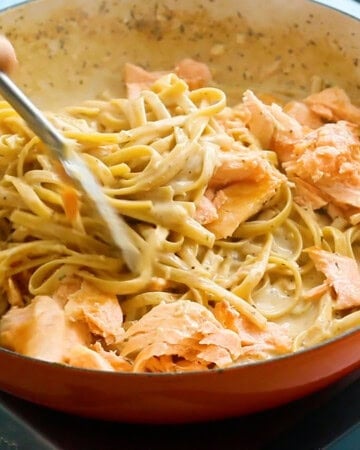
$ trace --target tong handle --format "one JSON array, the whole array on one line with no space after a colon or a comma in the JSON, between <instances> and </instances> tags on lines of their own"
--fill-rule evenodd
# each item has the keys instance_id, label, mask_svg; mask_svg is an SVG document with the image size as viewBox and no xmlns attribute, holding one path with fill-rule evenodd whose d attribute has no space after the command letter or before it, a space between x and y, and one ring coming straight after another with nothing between
<instances>
[{"instance_id":1,"label":"tong handle","mask_svg":"<svg viewBox=\"0 0 360 450\"><path fill-rule=\"evenodd\" d=\"M133 244L129 234L130 230L124 219L116 213L108 201L97 181L89 169L72 147L58 131L42 113L16 85L5 73L0 71L0 93L27 123L30 128L48 147L62 164L67 174L80 185L87 195L93 202L103 221L107 226L113 240L116 245L122 250L124 259L129 268L134 272L139 272L140 253L139 249Z\"/></svg>"},{"instance_id":2,"label":"tong handle","mask_svg":"<svg viewBox=\"0 0 360 450\"><path fill-rule=\"evenodd\" d=\"M5 73L0 71L0 93L4 98L18 113L27 123L31 130L45 143L58 159L63 160L65 156L66 143L64 138L52 124L17 86Z\"/></svg>"}]
</instances>

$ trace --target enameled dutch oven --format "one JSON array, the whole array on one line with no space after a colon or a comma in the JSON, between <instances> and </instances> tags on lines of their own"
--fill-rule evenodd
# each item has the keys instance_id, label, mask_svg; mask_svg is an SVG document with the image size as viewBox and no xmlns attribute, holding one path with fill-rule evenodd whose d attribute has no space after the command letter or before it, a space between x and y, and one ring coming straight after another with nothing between
<instances>
[{"instance_id":1,"label":"enameled dutch oven","mask_svg":"<svg viewBox=\"0 0 360 450\"><path fill-rule=\"evenodd\" d=\"M34 0L0 13L1 32L10 37L16 48L20 66L14 78L42 109L53 110L94 97L100 93L116 96L123 94L123 64L127 61L141 64L147 68L168 69L183 57L191 57L209 63L215 82L227 92L230 102L236 102L245 87L301 97L307 93L313 77L322 77L327 83L342 86L354 100L360 99L360 21L310 1L254 0L184 0L180 2L175 0L74 0L67 2L60 0ZM141 374L115 373L78 369L27 358L0 348L0 389L19 397L56 409L90 417L123 421L155 423L184 422L223 418L253 412L283 404L320 389L360 367L360 329L355 329L345 335L305 351L267 361L220 370L175 374Z\"/></svg>"}]
</instances>

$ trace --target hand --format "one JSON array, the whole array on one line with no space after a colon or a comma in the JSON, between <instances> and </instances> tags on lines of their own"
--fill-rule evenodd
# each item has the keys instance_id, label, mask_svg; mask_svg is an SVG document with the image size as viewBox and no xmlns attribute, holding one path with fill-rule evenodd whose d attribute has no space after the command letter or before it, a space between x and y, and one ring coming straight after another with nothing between
<instances>
[{"instance_id":1,"label":"hand","mask_svg":"<svg viewBox=\"0 0 360 450\"><path fill-rule=\"evenodd\" d=\"M0 36L0 70L7 73L11 72L16 66L17 64L17 60L15 51L12 45L5 36Z\"/></svg>"}]
</instances>

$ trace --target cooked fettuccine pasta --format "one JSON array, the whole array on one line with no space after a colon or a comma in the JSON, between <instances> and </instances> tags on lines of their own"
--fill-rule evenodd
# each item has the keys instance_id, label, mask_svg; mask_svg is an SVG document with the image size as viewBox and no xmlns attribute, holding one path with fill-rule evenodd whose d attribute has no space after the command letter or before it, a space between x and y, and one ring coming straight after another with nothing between
<instances>
[{"instance_id":1,"label":"cooked fettuccine pasta","mask_svg":"<svg viewBox=\"0 0 360 450\"><path fill-rule=\"evenodd\" d=\"M28 356L89 369L158 372L215 369L267 359L312 346L360 326L360 276L358 265L360 254L360 111L337 86L313 93L303 101L286 102L245 91L242 103L230 108L223 90L211 86L211 75L206 65L185 59L171 72L149 72L130 64L126 67L127 98L95 100L47 116L71 142L100 183L108 201L130 228L129 237L143 255L136 270L130 272L91 203L71 182L43 144L4 100L0 104L0 287L0 346Z\"/></svg>"}]
</instances>

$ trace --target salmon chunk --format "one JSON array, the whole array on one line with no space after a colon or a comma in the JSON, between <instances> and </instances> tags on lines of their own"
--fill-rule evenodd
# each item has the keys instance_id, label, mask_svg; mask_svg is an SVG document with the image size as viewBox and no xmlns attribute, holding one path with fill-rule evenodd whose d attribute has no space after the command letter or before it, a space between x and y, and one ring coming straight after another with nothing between
<instances>
[{"instance_id":1,"label":"salmon chunk","mask_svg":"<svg viewBox=\"0 0 360 450\"><path fill-rule=\"evenodd\" d=\"M78 346L73 346L67 354L66 363L74 367L106 371L114 371L114 369L110 363L97 352L83 345L76 345Z\"/></svg>"},{"instance_id":2,"label":"salmon chunk","mask_svg":"<svg viewBox=\"0 0 360 450\"><path fill-rule=\"evenodd\" d=\"M122 356L134 358L134 371L149 370L148 364L150 360L150 365L154 366L153 358L159 359L164 356L171 356L175 365L182 361L186 366L186 362L195 363L197 367L207 368L212 366L221 367L228 366L237 359L241 350L241 344L239 336L231 330L225 329L209 310L203 306L195 302L187 300L179 300L173 303L162 303L156 306L128 329L125 334L122 342L119 346ZM167 357L164 361L168 361Z\"/></svg>"},{"instance_id":3,"label":"salmon chunk","mask_svg":"<svg viewBox=\"0 0 360 450\"><path fill-rule=\"evenodd\" d=\"M294 143L293 158L282 165L290 178L298 177L321 190L323 196L336 204L360 207L360 141L352 124L343 121L332 124L326 124L308 134Z\"/></svg>"},{"instance_id":4,"label":"salmon chunk","mask_svg":"<svg viewBox=\"0 0 360 450\"><path fill-rule=\"evenodd\" d=\"M330 286L332 286L336 294L335 308L339 310L352 308L360 306L360 274L358 266L355 260L349 257L315 248L308 249L309 256L314 262L316 269L324 274L326 278L326 283Z\"/></svg>"},{"instance_id":5,"label":"salmon chunk","mask_svg":"<svg viewBox=\"0 0 360 450\"><path fill-rule=\"evenodd\" d=\"M138 97L142 90L149 89L156 80L169 73L175 73L180 78L184 80L188 85L190 89L196 89L208 85L211 79L211 73L207 65L189 58L187 58L180 61L173 70L165 71L148 71L139 66L128 63L125 64L125 82L127 89L127 95L130 99Z\"/></svg>"},{"instance_id":6,"label":"salmon chunk","mask_svg":"<svg viewBox=\"0 0 360 450\"><path fill-rule=\"evenodd\" d=\"M20 353L24 355L53 362L63 362L63 358L69 348L79 344L86 345L90 344L89 334L81 325L70 323L65 316L64 311L59 302L48 296L36 296L29 305L21 308L17 307L13 307L0 319L0 345Z\"/></svg>"},{"instance_id":7,"label":"salmon chunk","mask_svg":"<svg viewBox=\"0 0 360 450\"><path fill-rule=\"evenodd\" d=\"M336 122L340 120L344 120L355 124L360 125L360 108L352 104L350 99L343 89L335 86L335 87L328 88L307 97L303 102L310 108L311 112L326 121L331 122Z\"/></svg>"},{"instance_id":8,"label":"salmon chunk","mask_svg":"<svg viewBox=\"0 0 360 450\"><path fill-rule=\"evenodd\" d=\"M323 125L324 121L311 109L311 107L303 102L297 101L291 101L284 106L284 112L286 113L298 121L300 125L308 127L312 129L316 129Z\"/></svg>"},{"instance_id":9,"label":"salmon chunk","mask_svg":"<svg viewBox=\"0 0 360 450\"><path fill-rule=\"evenodd\" d=\"M244 101L251 113L248 125L261 140L265 129L266 133L266 143L268 147L276 152L289 179L299 186L296 198L302 204L308 203L312 207L325 205L331 203L343 208L353 207L360 208L360 149L359 130L357 125L343 120L333 123L327 123L314 130L302 125L295 119L287 114L277 105L267 106L248 90L244 97Z\"/></svg>"},{"instance_id":10,"label":"salmon chunk","mask_svg":"<svg viewBox=\"0 0 360 450\"><path fill-rule=\"evenodd\" d=\"M91 333L103 337L108 345L117 342L121 337L124 331L122 327L123 319L122 311L116 295L104 293L86 281L83 281L79 290L69 296L68 301L65 306L65 312L68 319L75 322L79 321L87 324Z\"/></svg>"},{"instance_id":11,"label":"salmon chunk","mask_svg":"<svg viewBox=\"0 0 360 450\"><path fill-rule=\"evenodd\" d=\"M131 99L138 97L142 90L149 89L155 81L159 79L162 76L167 74L169 72L161 71L152 71L154 72L147 71L141 67L130 63L125 63L125 82L127 90L127 97Z\"/></svg>"},{"instance_id":12,"label":"salmon chunk","mask_svg":"<svg viewBox=\"0 0 360 450\"><path fill-rule=\"evenodd\" d=\"M268 321L264 330L262 330L252 324L249 320L242 316L226 301L222 301L217 303L214 309L214 315L225 328L232 330L238 334L241 340L242 349L238 361L244 361L265 359L271 356L284 354L290 351L292 342L286 327L277 324L273 322Z\"/></svg>"},{"instance_id":13,"label":"salmon chunk","mask_svg":"<svg viewBox=\"0 0 360 450\"><path fill-rule=\"evenodd\" d=\"M238 227L242 223L260 211L265 203L271 199L277 191L279 184L277 180L267 178L258 183L251 181L245 181L232 184L216 192L212 202L217 211L217 218L206 225L209 230L214 233L217 239L221 239L231 236Z\"/></svg>"},{"instance_id":14,"label":"salmon chunk","mask_svg":"<svg viewBox=\"0 0 360 450\"><path fill-rule=\"evenodd\" d=\"M223 152L219 157L220 163L209 182L209 187L197 205L195 218L215 234L218 240L232 235L239 225L260 211L264 204L274 196L281 184L285 181L285 177L260 154L254 151L247 152Z\"/></svg>"}]
</instances>

